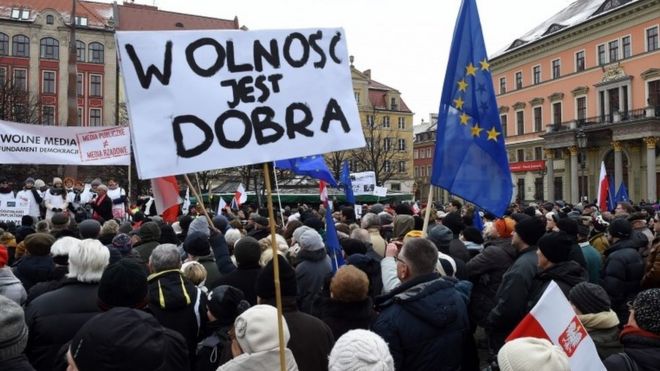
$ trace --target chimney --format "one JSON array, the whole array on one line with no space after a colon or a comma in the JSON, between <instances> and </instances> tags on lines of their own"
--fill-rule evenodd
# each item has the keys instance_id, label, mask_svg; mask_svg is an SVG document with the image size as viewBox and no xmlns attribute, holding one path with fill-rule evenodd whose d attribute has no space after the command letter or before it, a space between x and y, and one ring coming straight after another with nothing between
<instances>
[{"instance_id":1,"label":"chimney","mask_svg":"<svg viewBox=\"0 0 660 371\"><path fill-rule=\"evenodd\" d=\"M371 78L371 71L372 70L368 69L364 71L363 70L363 74L367 76L370 80Z\"/></svg>"}]
</instances>

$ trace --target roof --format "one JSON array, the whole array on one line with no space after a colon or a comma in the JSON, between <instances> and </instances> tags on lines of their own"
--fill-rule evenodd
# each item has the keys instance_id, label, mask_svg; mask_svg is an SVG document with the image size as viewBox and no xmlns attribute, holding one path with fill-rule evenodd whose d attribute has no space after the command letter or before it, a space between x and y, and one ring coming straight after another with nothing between
<instances>
[{"instance_id":1,"label":"roof","mask_svg":"<svg viewBox=\"0 0 660 371\"><path fill-rule=\"evenodd\" d=\"M239 29L238 18L232 20L196 15L173 12L161 10L154 6L143 5L124 2L124 5L118 5L118 30L152 30L209 29Z\"/></svg>"},{"instance_id":2,"label":"roof","mask_svg":"<svg viewBox=\"0 0 660 371\"><path fill-rule=\"evenodd\" d=\"M0 18L4 18L11 19L12 9L29 9L30 13L28 19L19 20L26 22L34 22L38 13L48 9L55 10L63 16L65 23L70 24L70 17L72 9L72 0L0 0ZM112 18L113 13L112 4L102 3L87 1L77 1L76 12L76 16L81 17L86 17L88 21L87 27L92 28L102 28L111 27L108 21Z\"/></svg>"},{"instance_id":3,"label":"roof","mask_svg":"<svg viewBox=\"0 0 660 371\"><path fill-rule=\"evenodd\" d=\"M626 5L641 0L577 0L539 25L518 38L504 48L491 55L490 59L506 54L523 46L542 39L554 34L562 30L573 27Z\"/></svg>"},{"instance_id":4,"label":"roof","mask_svg":"<svg viewBox=\"0 0 660 371\"><path fill-rule=\"evenodd\" d=\"M388 105L386 101L386 96L387 92L392 91L398 92L398 90L389 87L383 84L373 80L369 80L369 92L368 94L370 102L374 108L388 110ZM409 113L412 112L401 97L399 99L400 103L397 112L405 112Z\"/></svg>"}]
</instances>

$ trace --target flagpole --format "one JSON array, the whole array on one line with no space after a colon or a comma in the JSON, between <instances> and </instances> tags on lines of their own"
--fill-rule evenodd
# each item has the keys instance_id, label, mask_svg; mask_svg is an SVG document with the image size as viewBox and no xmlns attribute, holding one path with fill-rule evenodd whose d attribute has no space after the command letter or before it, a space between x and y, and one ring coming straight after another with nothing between
<instances>
[{"instance_id":1,"label":"flagpole","mask_svg":"<svg viewBox=\"0 0 660 371\"><path fill-rule=\"evenodd\" d=\"M273 265L275 292L276 305L278 317L279 359L280 357L280 370L285 371L285 346L282 313L282 302L280 286L280 282L278 252L275 229L275 219L273 207L270 175L268 163L263 163L263 169L267 194L267 202L271 240L271 244L273 255Z\"/></svg>"},{"instance_id":2,"label":"flagpole","mask_svg":"<svg viewBox=\"0 0 660 371\"><path fill-rule=\"evenodd\" d=\"M204 205L203 200L201 200L200 203L202 210L203 213L207 219L210 228L217 231L217 229L214 225ZM187 184L190 189L192 189L193 193L197 200L200 200L200 197L195 188L193 187L191 182L187 174L184 174L184 177Z\"/></svg>"},{"instance_id":3,"label":"flagpole","mask_svg":"<svg viewBox=\"0 0 660 371\"><path fill-rule=\"evenodd\" d=\"M282 205L281 202L281 198L279 188L277 175L276 170L275 162L273 162L273 170L274 178L276 189L278 200L279 209L283 228L285 227L285 223Z\"/></svg>"},{"instance_id":4,"label":"flagpole","mask_svg":"<svg viewBox=\"0 0 660 371\"><path fill-rule=\"evenodd\" d=\"M424 236L428 235L427 234L428 226L430 218L431 207L432 201L432 190L433 186L431 183L429 186L429 191L428 198L426 206L426 210L424 220L423 226L423 230L422 231Z\"/></svg>"}]
</instances>

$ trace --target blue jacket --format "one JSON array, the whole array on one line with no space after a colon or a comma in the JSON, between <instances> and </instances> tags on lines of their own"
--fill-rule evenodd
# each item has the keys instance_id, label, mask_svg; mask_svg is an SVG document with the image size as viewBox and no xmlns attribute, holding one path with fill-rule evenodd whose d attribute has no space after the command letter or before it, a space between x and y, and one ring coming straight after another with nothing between
<instances>
[{"instance_id":1,"label":"blue jacket","mask_svg":"<svg viewBox=\"0 0 660 371\"><path fill-rule=\"evenodd\" d=\"M396 370L460 370L465 340L470 334L467 308L471 286L468 281L458 281L452 278L441 278L436 272L415 278L402 284L387 294L377 298L377 310L381 312L372 326L372 330L381 336L388 344L395 363Z\"/></svg>"}]
</instances>

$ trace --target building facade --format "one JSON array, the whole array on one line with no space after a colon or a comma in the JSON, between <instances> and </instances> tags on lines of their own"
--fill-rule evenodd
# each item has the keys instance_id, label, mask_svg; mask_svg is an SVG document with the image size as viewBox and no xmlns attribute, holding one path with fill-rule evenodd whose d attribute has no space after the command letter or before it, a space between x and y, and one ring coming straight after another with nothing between
<instances>
[{"instance_id":1,"label":"building facade","mask_svg":"<svg viewBox=\"0 0 660 371\"><path fill-rule=\"evenodd\" d=\"M625 183L632 201L653 201L660 198L657 185L660 181L657 142L660 136L660 46L658 38L660 23L660 0L577 0L571 5L512 43L508 48L495 54L490 60L510 161L517 199L526 201L563 199L573 203L596 199L601 162L617 187Z\"/></svg>"},{"instance_id":2,"label":"building facade","mask_svg":"<svg viewBox=\"0 0 660 371\"><path fill-rule=\"evenodd\" d=\"M353 87L363 129L367 144L366 148L347 153L347 158L350 162L351 172L364 171L375 171L378 185L387 187L388 191L407 193L413 193L413 114L402 99L399 91L372 79L370 70L362 71L357 70L351 63L351 67Z\"/></svg>"}]
</instances>

